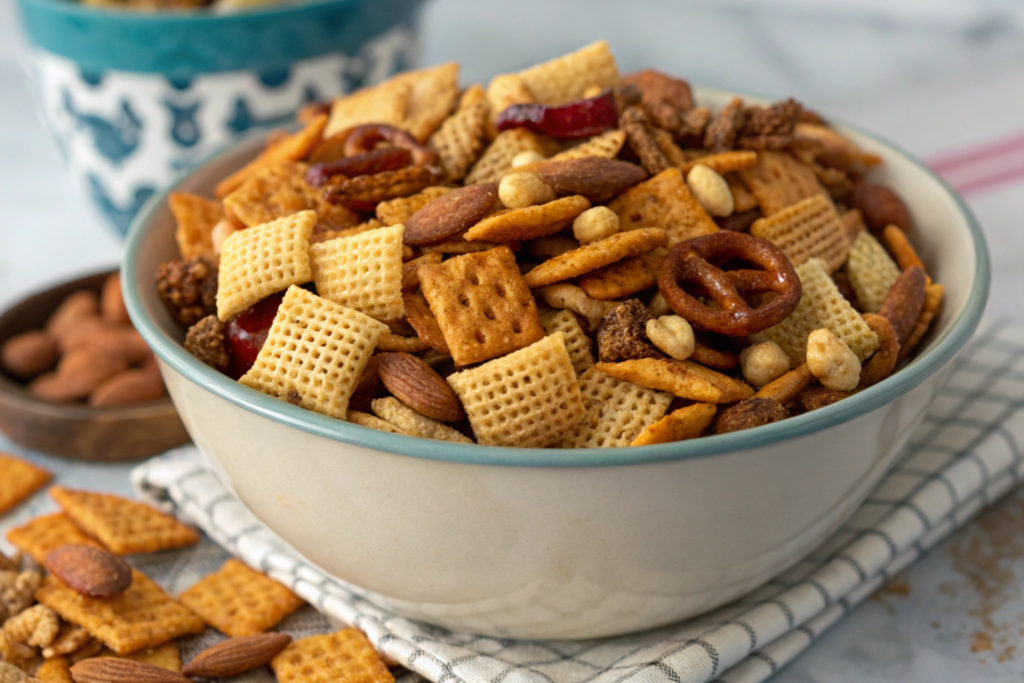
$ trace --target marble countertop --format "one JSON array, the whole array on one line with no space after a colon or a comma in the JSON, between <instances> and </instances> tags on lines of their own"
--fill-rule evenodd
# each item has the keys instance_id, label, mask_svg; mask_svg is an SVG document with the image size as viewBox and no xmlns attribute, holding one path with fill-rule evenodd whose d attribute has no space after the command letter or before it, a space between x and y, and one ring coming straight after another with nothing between
<instances>
[{"instance_id":1,"label":"marble countertop","mask_svg":"<svg viewBox=\"0 0 1024 683\"><path fill-rule=\"evenodd\" d=\"M993 291L986 318L1022 314L1018 293L1024 289L1024 272L1019 263L1024 237L1018 223L1024 212L1024 154L1010 155L980 169L956 163L965 151L1006 144L1024 134L1019 114L1024 108L1024 14L1011 0L886 3L821 3L757 0L616 3L605 0L521 0L511 5L470 0L436 0L424 17L423 62L462 62L465 81L484 80L496 72L524 66L606 36L625 70L653 64L701 83L771 96L795 94L808 105L899 141L906 149L947 168L950 182L963 189L993 248ZM1019 490L938 548L832 629L808 652L774 678L782 683L869 681L912 683L972 680L1018 681L1024 673L1024 653L1014 649L1024 630L1024 500ZM119 260L121 245L90 213L85 201L63 172L56 149L35 116L29 88L19 68L13 2L0 0L0 255L0 307L56 279L111 266ZM40 456L62 481L97 489L128 492L127 466L74 464Z\"/></svg>"}]
</instances>

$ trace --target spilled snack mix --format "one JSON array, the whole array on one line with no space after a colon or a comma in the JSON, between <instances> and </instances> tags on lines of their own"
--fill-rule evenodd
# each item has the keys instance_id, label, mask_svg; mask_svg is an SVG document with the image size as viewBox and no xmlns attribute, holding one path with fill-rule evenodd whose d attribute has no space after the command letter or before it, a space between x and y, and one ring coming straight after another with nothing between
<instances>
[{"instance_id":1,"label":"spilled snack mix","mask_svg":"<svg viewBox=\"0 0 1024 683\"><path fill-rule=\"evenodd\" d=\"M604 40L557 59L459 91L455 64L411 72L337 100L295 133L278 135L252 163L218 183L214 199L176 193L171 196L182 259L161 265L156 284L172 313L188 330L186 348L200 360L256 390L324 415L390 433L484 445L569 448L636 446L672 442L765 425L839 400L887 378L926 334L941 305L943 288L930 279L907 236L913 218L895 190L870 181L871 170L883 162L791 99L768 106L735 99L716 111L697 102L687 81L649 69L622 76Z\"/></svg>"}]
</instances>

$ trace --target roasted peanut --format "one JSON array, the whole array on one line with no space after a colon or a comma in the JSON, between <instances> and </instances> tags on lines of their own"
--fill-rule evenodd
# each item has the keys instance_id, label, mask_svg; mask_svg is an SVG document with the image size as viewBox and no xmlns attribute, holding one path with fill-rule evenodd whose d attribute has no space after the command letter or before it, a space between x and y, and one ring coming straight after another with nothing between
<instances>
[{"instance_id":1,"label":"roasted peanut","mask_svg":"<svg viewBox=\"0 0 1024 683\"><path fill-rule=\"evenodd\" d=\"M686 180L691 193L710 215L718 217L725 217L731 215L734 210L734 199L727 181L719 174L710 168L702 164L697 164L688 172Z\"/></svg>"},{"instance_id":2,"label":"roasted peanut","mask_svg":"<svg viewBox=\"0 0 1024 683\"><path fill-rule=\"evenodd\" d=\"M686 360L693 354L695 346L695 337L691 326L686 320L677 315L666 315L647 321L646 326L646 333L651 342L660 350L676 360Z\"/></svg>"},{"instance_id":3,"label":"roasted peanut","mask_svg":"<svg viewBox=\"0 0 1024 683\"><path fill-rule=\"evenodd\" d=\"M224 241L233 234L241 229L237 224L229 219L225 218L218 222L213 228L211 232L211 238L213 249L215 254L220 254Z\"/></svg>"},{"instance_id":4,"label":"roasted peanut","mask_svg":"<svg viewBox=\"0 0 1024 683\"><path fill-rule=\"evenodd\" d=\"M765 386L790 371L790 359L780 346L774 342L768 341L755 344L742 350L740 354L740 361L742 373L745 379L752 385L759 388Z\"/></svg>"},{"instance_id":5,"label":"roasted peanut","mask_svg":"<svg viewBox=\"0 0 1024 683\"><path fill-rule=\"evenodd\" d=\"M532 150L528 150L518 153L512 160L512 168L516 168L546 160L544 156L537 152Z\"/></svg>"},{"instance_id":6,"label":"roasted peanut","mask_svg":"<svg viewBox=\"0 0 1024 683\"><path fill-rule=\"evenodd\" d=\"M499 185L498 194L501 201L507 208L514 209L526 208L535 205L547 203L555 199L555 191L540 176L534 173L512 173L503 177Z\"/></svg>"},{"instance_id":7,"label":"roasted peanut","mask_svg":"<svg viewBox=\"0 0 1024 683\"><path fill-rule=\"evenodd\" d=\"M0 353L0 359L5 370L17 379L28 380L53 367L57 363L59 356L58 344L54 338L44 331L30 331L12 337L5 342Z\"/></svg>"},{"instance_id":8,"label":"roasted peanut","mask_svg":"<svg viewBox=\"0 0 1024 683\"><path fill-rule=\"evenodd\" d=\"M130 320L123 299L119 273L115 273L108 277L104 284L101 295L100 302L101 317L106 324L113 325L130 325Z\"/></svg>"},{"instance_id":9,"label":"roasted peanut","mask_svg":"<svg viewBox=\"0 0 1024 683\"><path fill-rule=\"evenodd\" d=\"M648 304L648 308L654 316L659 317L670 314L673 312L662 293L658 290L654 295Z\"/></svg>"},{"instance_id":10,"label":"roasted peanut","mask_svg":"<svg viewBox=\"0 0 1024 683\"><path fill-rule=\"evenodd\" d=\"M617 214L604 206L597 206L584 211L573 220L573 236L582 244L589 244L616 234L620 231L620 220Z\"/></svg>"},{"instance_id":11,"label":"roasted peanut","mask_svg":"<svg viewBox=\"0 0 1024 683\"><path fill-rule=\"evenodd\" d=\"M828 329L817 329L808 336L807 347L807 364L811 373L825 388L837 391L850 391L856 388L860 380L861 362L854 352L838 337Z\"/></svg>"},{"instance_id":12,"label":"roasted peanut","mask_svg":"<svg viewBox=\"0 0 1024 683\"><path fill-rule=\"evenodd\" d=\"M580 288L570 284L560 283L538 288L537 292L546 303L554 308L572 310L587 319L589 332L595 331L600 324L603 317L618 306L620 302L609 302L592 299Z\"/></svg>"}]
</instances>

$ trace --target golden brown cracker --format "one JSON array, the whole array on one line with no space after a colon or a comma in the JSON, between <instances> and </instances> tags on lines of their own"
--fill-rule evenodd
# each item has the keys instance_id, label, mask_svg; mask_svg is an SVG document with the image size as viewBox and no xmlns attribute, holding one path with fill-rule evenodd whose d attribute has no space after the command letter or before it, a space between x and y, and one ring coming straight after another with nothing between
<instances>
[{"instance_id":1,"label":"golden brown cracker","mask_svg":"<svg viewBox=\"0 0 1024 683\"><path fill-rule=\"evenodd\" d=\"M362 219L357 213L344 206L327 202L322 189L309 185L304 178L309 164L284 162L265 167L251 174L239 188L224 198L223 206L247 227L258 226L301 211L312 210L317 212L317 230L343 230L358 225Z\"/></svg>"},{"instance_id":2,"label":"golden brown cracker","mask_svg":"<svg viewBox=\"0 0 1024 683\"><path fill-rule=\"evenodd\" d=\"M66 545L83 545L99 548L103 548L101 544L83 531L64 512L60 512L34 518L23 526L10 530L7 534L7 540L21 551L25 553L41 564L45 563L45 558L51 551Z\"/></svg>"},{"instance_id":3,"label":"golden brown cracker","mask_svg":"<svg viewBox=\"0 0 1024 683\"><path fill-rule=\"evenodd\" d=\"M623 259L641 254L656 248L666 246L669 238L667 232L659 228L641 228L618 233L609 237L583 246L550 259L530 271L524 278L531 288L544 286L576 277Z\"/></svg>"},{"instance_id":4,"label":"golden brown cracker","mask_svg":"<svg viewBox=\"0 0 1024 683\"><path fill-rule=\"evenodd\" d=\"M769 216L790 206L815 195L824 193L824 189L818 181L813 169L802 163L786 152L774 151L759 152L757 163L738 172L745 185L755 197L764 215Z\"/></svg>"},{"instance_id":5,"label":"golden brown cracker","mask_svg":"<svg viewBox=\"0 0 1024 683\"><path fill-rule=\"evenodd\" d=\"M421 70L402 73L394 77L395 82L408 83L411 87L408 105L401 126L407 130L421 143L426 142L456 106L460 93L458 83L460 67L457 63L449 63Z\"/></svg>"},{"instance_id":6,"label":"golden brown cracker","mask_svg":"<svg viewBox=\"0 0 1024 683\"><path fill-rule=\"evenodd\" d=\"M317 635L293 641L284 651L272 660L271 666L279 683L394 683L394 678L385 663L362 632L354 628L348 628L332 634Z\"/></svg>"},{"instance_id":7,"label":"golden brown cracker","mask_svg":"<svg viewBox=\"0 0 1024 683\"><path fill-rule=\"evenodd\" d=\"M186 259L201 257L215 258L214 244L211 237L214 227L225 216L224 205L220 202L207 199L197 195L181 192L170 192L168 196L168 205L176 221L175 237L181 256Z\"/></svg>"},{"instance_id":8,"label":"golden brown cracker","mask_svg":"<svg viewBox=\"0 0 1024 683\"><path fill-rule=\"evenodd\" d=\"M551 235L568 227L576 217L592 206L587 199L578 195L573 195L542 204L525 208L500 211L484 218L466 232L463 239L470 241L482 240L498 243L534 239Z\"/></svg>"},{"instance_id":9,"label":"golden brown cracker","mask_svg":"<svg viewBox=\"0 0 1024 683\"><path fill-rule=\"evenodd\" d=\"M606 41L601 40L586 46L578 50L519 72L518 75L539 103L550 105L558 105L581 99L588 88L594 86L603 88L615 85L619 82L619 72L612 54Z\"/></svg>"},{"instance_id":10,"label":"golden brown cracker","mask_svg":"<svg viewBox=\"0 0 1024 683\"><path fill-rule=\"evenodd\" d=\"M57 657L45 660L35 672L35 679L41 683L75 683L70 672L70 667L66 658L62 656Z\"/></svg>"},{"instance_id":11,"label":"golden brown cracker","mask_svg":"<svg viewBox=\"0 0 1024 683\"><path fill-rule=\"evenodd\" d=\"M601 300L614 300L656 286L660 266L668 252L666 248L657 248L643 254L625 259L590 272L580 278L578 285L591 298Z\"/></svg>"},{"instance_id":12,"label":"golden brown cracker","mask_svg":"<svg viewBox=\"0 0 1024 683\"><path fill-rule=\"evenodd\" d=\"M377 123L398 126L402 126L410 101L413 88L410 82L392 78L377 85L360 90L335 100L332 105L329 120L323 133L325 138L330 138L357 125Z\"/></svg>"},{"instance_id":13,"label":"golden brown cracker","mask_svg":"<svg viewBox=\"0 0 1024 683\"><path fill-rule=\"evenodd\" d=\"M668 233L670 246L693 237L716 232L718 227L692 194L686 184L681 171L677 168L670 168L655 176L632 187L621 194L608 205L619 217L623 231L652 226L664 228Z\"/></svg>"},{"instance_id":14,"label":"golden brown cracker","mask_svg":"<svg viewBox=\"0 0 1024 683\"><path fill-rule=\"evenodd\" d=\"M629 445L634 446L640 446L667 443L697 438L709 427L717 411L717 405L706 403L695 403L672 412L657 422L646 427Z\"/></svg>"},{"instance_id":15,"label":"golden brown cracker","mask_svg":"<svg viewBox=\"0 0 1024 683\"><path fill-rule=\"evenodd\" d=\"M9 454L0 453L0 516L11 510L23 501L27 499L50 480L52 476L48 471L28 461L16 458Z\"/></svg>"},{"instance_id":16,"label":"golden brown cracker","mask_svg":"<svg viewBox=\"0 0 1024 683\"><path fill-rule=\"evenodd\" d=\"M788 404L798 394L806 388L813 379L807 364L804 363L798 367L784 374L763 387L754 394L753 398L769 398L783 405Z\"/></svg>"},{"instance_id":17,"label":"golden brown cracker","mask_svg":"<svg viewBox=\"0 0 1024 683\"><path fill-rule=\"evenodd\" d=\"M486 96L490 111L490 117L493 122L505 109L514 104L533 103L538 102L523 79L518 74L504 74L494 77L490 82L486 91Z\"/></svg>"},{"instance_id":18,"label":"golden brown cracker","mask_svg":"<svg viewBox=\"0 0 1024 683\"><path fill-rule=\"evenodd\" d=\"M403 352L412 354L424 352L429 348L427 344L417 336L407 336L390 333L385 333L380 338L377 348L378 351L385 352Z\"/></svg>"},{"instance_id":19,"label":"golden brown cracker","mask_svg":"<svg viewBox=\"0 0 1024 683\"><path fill-rule=\"evenodd\" d=\"M722 175L752 167L757 163L757 152L745 150L732 150L703 156L686 162L681 168L685 177L697 164L703 165Z\"/></svg>"},{"instance_id":20,"label":"golden brown cracker","mask_svg":"<svg viewBox=\"0 0 1024 683\"><path fill-rule=\"evenodd\" d=\"M628 381L649 388L670 393L681 398L715 404L730 403L750 398L755 392L743 382L690 361L678 361L667 359L644 358L613 363L598 363L595 368L617 379Z\"/></svg>"},{"instance_id":21,"label":"golden brown cracker","mask_svg":"<svg viewBox=\"0 0 1024 683\"><path fill-rule=\"evenodd\" d=\"M380 228L384 227L383 223L375 218L370 219L350 228L342 230L327 230L319 231L319 225L310 238L311 245L340 238L349 237Z\"/></svg>"},{"instance_id":22,"label":"golden brown cracker","mask_svg":"<svg viewBox=\"0 0 1024 683\"><path fill-rule=\"evenodd\" d=\"M215 189L215 196L222 199L237 189L253 174L263 169L281 162L295 162L303 159L320 143L328 118L326 114L317 116L299 131L284 137L271 144L250 163L218 183Z\"/></svg>"},{"instance_id":23,"label":"golden brown cracker","mask_svg":"<svg viewBox=\"0 0 1024 683\"><path fill-rule=\"evenodd\" d=\"M182 666L180 648L176 642L169 642L156 647L148 648L121 655L109 649L102 650L99 656L106 657L106 656L129 660L158 667L176 673L180 673Z\"/></svg>"},{"instance_id":24,"label":"golden brown cracker","mask_svg":"<svg viewBox=\"0 0 1024 683\"><path fill-rule=\"evenodd\" d=\"M403 294L406 308L406 319L415 330L420 340L429 347L440 353L450 354L447 343L434 315L431 311L425 297L421 292Z\"/></svg>"},{"instance_id":25,"label":"golden brown cracker","mask_svg":"<svg viewBox=\"0 0 1024 683\"><path fill-rule=\"evenodd\" d=\"M894 225L889 225L883 231L882 236L886 246L899 268L901 272L915 265L927 273L923 263L904 231Z\"/></svg>"},{"instance_id":26,"label":"golden brown cracker","mask_svg":"<svg viewBox=\"0 0 1024 683\"><path fill-rule=\"evenodd\" d=\"M734 207L734 213L744 213L758 208L758 203L756 198L747 188L737 173L727 173L724 177L728 185L733 197Z\"/></svg>"},{"instance_id":27,"label":"golden brown cracker","mask_svg":"<svg viewBox=\"0 0 1024 683\"><path fill-rule=\"evenodd\" d=\"M441 253L436 252L427 254L403 263L402 270L402 292L413 292L419 288L419 277L418 272L419 268L425 265L440 263L443 257Z\"/></svg>"}]
</instances>

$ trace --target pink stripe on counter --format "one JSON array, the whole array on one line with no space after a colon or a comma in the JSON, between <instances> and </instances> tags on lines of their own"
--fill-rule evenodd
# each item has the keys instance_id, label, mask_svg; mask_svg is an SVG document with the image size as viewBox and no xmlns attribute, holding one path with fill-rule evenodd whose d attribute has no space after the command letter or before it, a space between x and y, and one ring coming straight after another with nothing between
<instances>
[{"instance_id":1,"label":"pink stripe on counter","mask_svg":"<svg viewBox=\"0 0 1024 683\"><path fill-rule=\"evenodd\" d=\"M1024 180L1024 165L1010 168L998 172L953 184L954 189L960 193L965 195L1009 183L1012 181Z\"/></svg>"},{"instance_id":2,"label":"pink stripe on counter","mask_svg":"<svg viewBox=\"0 0 1024 683\"><path fill-rule=\"evenodd\" d=\"M1024 134L968 150L954 152L930 161L929 166L938 173L944 174L956 169L1020 150L1024 150Z\"/></svg>"}]
</instances>

